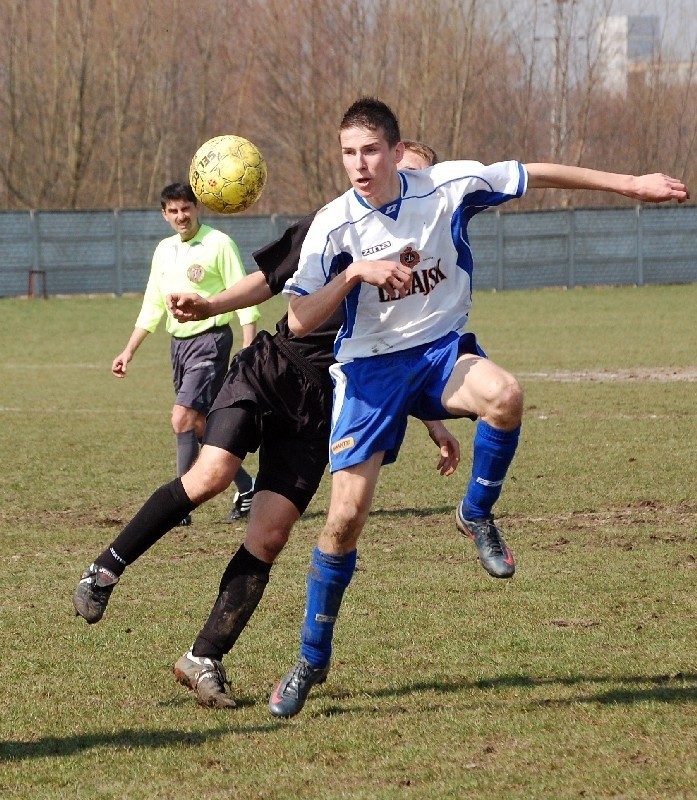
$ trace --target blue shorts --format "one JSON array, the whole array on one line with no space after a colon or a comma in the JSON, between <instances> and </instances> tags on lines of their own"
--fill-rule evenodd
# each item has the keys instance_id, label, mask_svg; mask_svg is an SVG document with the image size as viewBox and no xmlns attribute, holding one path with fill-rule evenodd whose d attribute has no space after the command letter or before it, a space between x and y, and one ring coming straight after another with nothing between
<instances>
[{"instance_id":1,"label":"blue shorts","mask_svg":"<svg viewBox=\"0 0 697 800\"><path fill-rule=\"evenodd\" d=\"M452 333L434 342L398 352L357 359L333 365L329 370L335 384L330 441L330 472L361 464L378 451L385 451L383 465L393 463L396 459L406 432L409 415L422 420L437 420L455 418L443 407L441 397L458 357L465 353L486 357L472 333Z\"/></svg>"}]
</instances>

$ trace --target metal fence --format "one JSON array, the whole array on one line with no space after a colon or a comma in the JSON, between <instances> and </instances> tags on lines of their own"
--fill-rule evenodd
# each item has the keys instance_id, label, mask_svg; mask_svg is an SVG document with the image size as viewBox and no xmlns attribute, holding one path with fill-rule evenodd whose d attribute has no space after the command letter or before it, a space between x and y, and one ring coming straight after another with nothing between
<instances>
[{"instance_id":1,"label":"metal fence","mask_svg":"<svg viewBox=\"0 0 697 800\"><path fill-rule=\"evenodd\" d=\"M475 258L474 288L499 290L597 285L641 285L649 283L697 283L697 206L638 206L634 208L557 210L537 212L484 212L470 222L470 239ZM152 253L157 243L172 232L157 209L122 209L118 210L0 212L0 297L27 295L116 294L143 292L148 277ZM249 272L255 268L251 252L277 237L297 216L212 217L205 221L227 233L236 241Z\"/></svg>"}]
</instances>

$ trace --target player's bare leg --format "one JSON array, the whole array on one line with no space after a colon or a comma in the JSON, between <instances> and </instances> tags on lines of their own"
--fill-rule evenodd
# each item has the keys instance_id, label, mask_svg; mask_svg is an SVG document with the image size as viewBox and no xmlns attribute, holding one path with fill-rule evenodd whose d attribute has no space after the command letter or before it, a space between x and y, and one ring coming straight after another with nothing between
<instances>
[{"instance_id":1,"label":"player's bare leg","mask_svg":"<svg viewBox=\"0 0 697 800\"><path fill-rule=\"evenodd\" d=\"M335 472L332 477L332 490L328 517L313 554L307 584L305 619L302 630L300 657L294 666L277 684L269 699L269 710L276 717L292 717L301 711L312 687L325 681L330 668L334 626L344 594L354 573L357 553L356 546L369 513L384 453L379 451L362 464Z\"/></svg>"},{"instance_id":2,"label":"player's bare leg","mask_svg":"<svg viewBox=\"0 0 697 800\"><path fill-rule=\"evenodd\" d=\"M195 409L176 404L172 408L171 421L177 444L177 476L182 477L193 467L200 454L199 444L204 435L206 423L206 416ZM254 492L254 478L239 464L233 479L236 485L236 490L233 497L231 510L225 520L227 522L236 522L246 517L249 513ZM191 524L191 518L188 514L182 521L181 525L186 526Z\"/></svg>"},{"instance_id":3,"label":"player's bare leg","mask_svg":"<svg viewBox=\"0 0 697 800\"><path fill-rule=\"evenodd\" d=\"M453 414L476 413L479 419L474 441L472 473L466 494L456 510L456 526L461 533L474 541L483 568L495 578L511 578L515 571L515 560L500 531L494 522L493 507L500 494L507 470L516 451L523 411L523 391L515 377L491 361L477 356L463 355L457 362L444 391L442 400L445 408Z\"/></svg>"}]
</instances>

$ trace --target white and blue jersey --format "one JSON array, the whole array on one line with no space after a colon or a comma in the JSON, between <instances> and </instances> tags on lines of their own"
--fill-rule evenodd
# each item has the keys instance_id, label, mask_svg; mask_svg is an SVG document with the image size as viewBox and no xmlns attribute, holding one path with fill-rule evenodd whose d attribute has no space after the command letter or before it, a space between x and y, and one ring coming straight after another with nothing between
<instances>
[{"instance_id":1,"label":"white and blue jersey","mask_svg":"<svg viewBox=\"0 0 697 800\"><path fill-rule=\"evenodd\" d=\"M473 161L452 161L438 164L426 170L400 172L400 197L378 210L370 206L352 189L327 205L317 213L303 244L298 269L284 287L284 294L305 296L321 288L351 263L360 260L398 260L412 268L413 275L410 290L404 298L393 299L383 290L364 282L355 286L344 300L344 322L335 341L335 356L338 362L399 351L433 342L453 331L461 331L466 325L471 306L473 258L468 238L468 222L478 212L522 196L527 188L527 174L523 165L515 160L486 165Z\"/></svg>"}]
</instances>

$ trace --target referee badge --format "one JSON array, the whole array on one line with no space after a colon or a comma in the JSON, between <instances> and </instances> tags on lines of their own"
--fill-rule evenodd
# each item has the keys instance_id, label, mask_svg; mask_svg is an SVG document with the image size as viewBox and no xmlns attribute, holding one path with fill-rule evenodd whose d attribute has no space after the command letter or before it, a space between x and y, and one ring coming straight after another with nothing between
<instances>
[{"instance_id":1,"label":"referee badge","mask_svg":"<svg viewBox=\"0 0 697 800\"><path fill-rule=\"evenodd\" d=\"M188 267L187 272L187 279L193 283L199 283L203 280L204 274L204 269L201 265L197 264L193 264Z\"/></svg>"}]
</instances>

